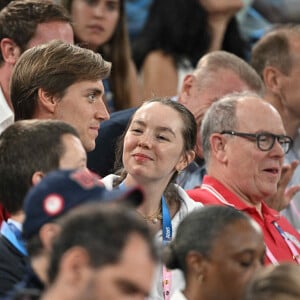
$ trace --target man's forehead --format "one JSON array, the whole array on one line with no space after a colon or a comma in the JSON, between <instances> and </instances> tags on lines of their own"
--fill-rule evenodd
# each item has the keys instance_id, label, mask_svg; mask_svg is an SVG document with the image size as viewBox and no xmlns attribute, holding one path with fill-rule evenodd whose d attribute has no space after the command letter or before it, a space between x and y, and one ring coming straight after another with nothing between
<instances>
[{"instance_id":1,"label":"man's forehead","mask_svg":"<svg viewBox=\"0 0 300 300\"><path fill-rule=\"evenodd\" d=\"M29 48L55 40L60 40L67 43L74 44L74 33L72 27L69 22L57 20L58 21L54 20L52 21L46 22L38 24L34 35L30 40L28 43L27 48Z\"/></svg>"}]
</instances>

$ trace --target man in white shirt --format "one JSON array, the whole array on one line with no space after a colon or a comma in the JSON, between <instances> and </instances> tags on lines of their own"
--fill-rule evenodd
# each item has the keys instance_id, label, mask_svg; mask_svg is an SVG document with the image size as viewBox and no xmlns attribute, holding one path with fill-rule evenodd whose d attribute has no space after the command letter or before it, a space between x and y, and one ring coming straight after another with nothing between
<instances>
[{"instance_id":1,"label":"man in white shirt","mask_svg":"<svg viewBox=\"0 0 300 300\"><path fill-rule=\"evenodd\" d=\"M60 6L49 1L29 0L13 1L0 11L0 17L0 105L0 133L9 125L13 123L14 119L13 108L10 100L9 91L9 84L14 65L22 53L27 49L39 44L45 43L55 39L62 40L69 43L73 43L74 39L72 26L70 24L71 21L66 11Z\"/></svg>"}]
</instances>

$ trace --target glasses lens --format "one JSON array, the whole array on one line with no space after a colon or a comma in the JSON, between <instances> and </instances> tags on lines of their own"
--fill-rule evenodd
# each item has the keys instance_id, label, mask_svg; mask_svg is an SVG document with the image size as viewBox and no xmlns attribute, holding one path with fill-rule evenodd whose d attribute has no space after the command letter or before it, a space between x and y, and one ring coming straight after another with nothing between
<instances>
[{"instance_id":1,"label":"glasses lens","mask_svg":"<svg viewBox=\"0 0 300 300\"><path fill-rule=\"evenodd\" d=\"M280 144L284 150L285 154L286 153L290 150L291 142L292 142L288 137L282 136L278 138L278 140Z\"/></svg>"},{"instance_id":2,"label":"glasses lens","mask_svg":"<svg viewBox=\"0 0 300 300\"><path fill-rule=\"evenodd\" d=\"M257 136L258 144L259 148L264 151L266 151L270 150L273 146L275 138L275 136L271 134L263 133L264 134L260 134Z\"/></svg>"}]
</instances>

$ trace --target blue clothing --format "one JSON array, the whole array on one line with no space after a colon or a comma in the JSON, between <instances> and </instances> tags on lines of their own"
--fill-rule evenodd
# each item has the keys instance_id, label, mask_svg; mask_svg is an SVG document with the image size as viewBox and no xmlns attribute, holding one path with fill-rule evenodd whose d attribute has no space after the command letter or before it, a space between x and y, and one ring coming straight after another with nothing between
<instances>
[{"instance_id":1,"label":"blue clothing","mask_svg":"<svg viewBox=\"0 0 300 300\"><path fill-rule=\"evenodd\" d=\"M8 221L8 222L3 221L2 224L1 229L1 233L13 246L25 256L29 255L27 253L27 252L24 241L22 238L22 233L19 228L11 222Z\"/></svg>"},{"instance_id":2,"label":"blue clothing","mask_svg":"<svg viewBox=\"0 0 300 300\"><path fill-rule=\"evenodd\" d=\"M21 236L21 231L12 223L3 221L2 223L0 239L0 296L4 296L7 292L11 290L15 284L21 280L25 271L25 269L28 264L28 258L24 243Z\"/></svg>"},{"instance_id":3,"label":"blue clothing","mask_svg":"<svg viewBox=\"0 0 300 300\"><path fill-rule=\"evenodd\" d=\"M127 25L129 33L130 39L132 40L137 37L140 32L144 26L146 20L148 16L149 9L153 1L154 0L126 0L125 3L125 9L127 20Z\"/></svg>"}]
</instances>

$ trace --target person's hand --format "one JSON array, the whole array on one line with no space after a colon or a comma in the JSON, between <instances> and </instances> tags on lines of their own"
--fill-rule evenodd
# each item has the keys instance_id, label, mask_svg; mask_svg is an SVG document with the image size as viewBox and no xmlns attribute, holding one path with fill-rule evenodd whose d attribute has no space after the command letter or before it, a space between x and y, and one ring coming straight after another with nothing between
<instances>
[{"instance_id":1,"label":"person's hand","mask_svg":"<svg viewBox=\"0 0 300 300\"><path fill-rule=\"evenodd\" d=\"M300 191L300 184L295 186L287 187L288 184L293 175L296 168L300 163L297 159L291 163L283 166L282 168L281 177L278 183L277 192L277 193L267 199L266 202L268 206L278 211L280 211L286 208L296 193Z\"/></svg>"}]
</instances>

